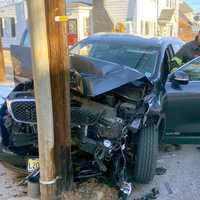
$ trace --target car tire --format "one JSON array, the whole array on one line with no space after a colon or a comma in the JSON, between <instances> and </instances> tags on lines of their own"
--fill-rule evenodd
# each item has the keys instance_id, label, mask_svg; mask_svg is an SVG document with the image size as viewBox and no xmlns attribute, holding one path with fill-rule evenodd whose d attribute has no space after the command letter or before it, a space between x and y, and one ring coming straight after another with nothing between
<instances>
[{"instance_id":1,"label":"car tire","mask_svg":"<svg viewBox=\"0 0 200 200\"><path fill-rule=\"evenodd\" d=\"M135 165L134 172L134 180L139 183L147 183L153 180L155 173L157 161L158 149L158 132L155 126L156 125L150 124L145 127L140 131L138 141L136 153Z\"/></svg>"}]
</instances>

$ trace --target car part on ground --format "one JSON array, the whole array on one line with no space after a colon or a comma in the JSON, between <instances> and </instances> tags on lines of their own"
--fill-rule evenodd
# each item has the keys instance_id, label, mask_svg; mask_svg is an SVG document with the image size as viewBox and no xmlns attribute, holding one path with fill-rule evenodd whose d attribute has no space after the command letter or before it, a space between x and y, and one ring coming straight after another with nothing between
<instances>
[{"instance_id":1,"label":"car part on ground","mask_svg":"<svg viewBox=\"0 0 200 200\"><path fill-rule=\"evenodd\" d=\"M157 168L156 169L156 175L161 176L159 175L164 175L167 171L167 169L163 167L159 167Z\"/></svg>"},{"instance_id":2,"label":"car part on ground","mask_svg":"<svg viewBox=\"0 0 200 200\"><path fill-rule=\"evenodd\" d=\"M134 200L152 200L157 199L160 193L158 188L153 188L150 192L146 194L142 197L141 198L133 199Z\"/></svg>"}]
</instances>

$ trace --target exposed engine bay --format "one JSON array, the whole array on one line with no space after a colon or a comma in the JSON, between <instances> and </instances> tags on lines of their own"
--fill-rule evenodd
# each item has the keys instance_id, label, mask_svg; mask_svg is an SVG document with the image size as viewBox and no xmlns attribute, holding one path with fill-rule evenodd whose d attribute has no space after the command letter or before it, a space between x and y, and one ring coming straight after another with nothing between
<instances>
[{"instance_id":1,"label":"exposed engine bay","mask_svg":"<svg viewBox=\"0 0 200 200\"><path fill-rule=\"evenodd\" d=\"M141 128L151 121L156 119L150 115L150 100L149 96L152 88L147 84L142 81L138 81L137 83L129 82L118 87L114 87L110 90L101 92L90 85L92 83L85 78L84 82L91 86L89 95L85 94L82 89L88 88L81 83L79 73L73 70L71 76L71 121L72 143L72 156L75 174L75 179L79 180L83 178L95 177L99 176L108 175L115 184L119 187L123 194L130 195L132 188L130 183L133 176L127 176L129 167L132 172L134 167L137 138ZM10 151L18 155L32 157L38 156L38 145L36 107L35 102L33 81L19 84L8 97L1 111L1 130L2 144Z\"/></svg>"}]
</instances>

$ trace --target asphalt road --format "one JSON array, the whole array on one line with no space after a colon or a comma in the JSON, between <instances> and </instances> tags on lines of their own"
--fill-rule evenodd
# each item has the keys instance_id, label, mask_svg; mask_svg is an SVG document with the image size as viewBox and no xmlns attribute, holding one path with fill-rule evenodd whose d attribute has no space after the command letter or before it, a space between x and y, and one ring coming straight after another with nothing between
<instances>
[{"instance_id":1,"label":"asphalt road","mask_svg":"<svg viewBox=\"0 0 200 200\"><path fill-rule=\"evenodd\" d=\"M159 188L160 194L158 200L200 200L200 150L197 149L197 146L191 145L183 145L180 150L173 150L170 152L161 152L159 158L158 163L158 167L163 167L167 169L166 173L160 176L156 176L152 183L145 185L136 185L136 192L133 197L139 197L149 191L155 187Z\"/></svg>"}]
</instances>

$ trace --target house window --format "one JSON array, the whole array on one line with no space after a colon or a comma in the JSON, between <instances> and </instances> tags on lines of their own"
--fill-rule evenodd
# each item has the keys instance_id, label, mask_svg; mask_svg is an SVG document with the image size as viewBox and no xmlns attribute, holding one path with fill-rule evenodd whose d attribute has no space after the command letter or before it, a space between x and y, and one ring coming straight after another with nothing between
<instances>
[{"instance_id":1,"label":"house window","mask_svg":"<svg viewBox=\"0 0 200 200\"><path fill-rule=\"evenodd\" d=\"M69 19L68 22L68 33L71 34L77 34L77 19Z\"/></svg>"},{"instance_id":2,"label":"house window","mask_svg":"<svg viewBox=\"0 0 200 200\"><path fill-rule=\"evenodd\" d=\"M0 18L0 36L2 36L3 38L4 34L3 22L3 18Z\"/></svg>"},{"instance_id":3,"label":"house window","mask_svg":"<svg viewBox=\"0 0 200 200\"><path fill-rule=\"evenodd\" d=\"M166 4L167 2L167 8L171 8L172 7L172 3L171 0L167 0Z\"/></svg>"},{"instance_id":4,"label":"house window","mask_svg":"<svg viewBox=\"0 0 200 200\"><path fill-rule=\"evenodd\" d=\"M169 28L170 30L170 36L173 36L173 26L171 24Z\"/></svg>"},{"instance_id":5,"label":"house window","mask_svg":"<svg viewBox=\"0 0 200 200\"><path fill-rule=\"evenodd\" d=\"M13 17L10 18L11 31L11 35L12 37L16 37L16 29L15 18Z\"/></svg>"},{"instance_id":6,"label":"house window","mask_svg":"<svg viewBox=\"0 0 200 200\"><path fill-rule=\"evenodd\" d=\"M141 35L143 35L145 31L144 29L145 29L144 25L145 27L145 22L143 21L141 21Z\"/></svg>"},{"instance_id":7,"label":"house window","mask_svg":"<svg viewBox=\"0 0 200 200\"><path fill-rule=\"evenodd\" d=\"M149 35L150 31L150 29L149 22L145 22L145 35Z\"/></svg>"},{"instance_id":8,"label":"house window","mask_svg":"<svg viewBox=\"0 0 200 200\"><path fill-rule=\"evenodd\" d=\"M158 28L156 22L154 22L154 35L157 35L158 33Z\"/></svg>"},{"instance_id":9,"label":"house window","mask_svg":"<svg viewBox=\"0 0 200 200\"><path fill-rule=\"evenodd\" d=\"M133 33L134 32L133 29L133 22L131 21L126 21L125 25L126 27L126 32L129 33Z\"/></svg>"},{"instance_id":10,"label":"house window","mask_svg":"<svg viewBox=\"0 0 200 200\"><path fill-rule=\"evenodd\" d=\"M172 8L176 9L176 0L172 0Z\"/></svg>"}]
</instances>

